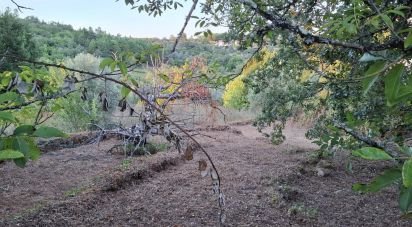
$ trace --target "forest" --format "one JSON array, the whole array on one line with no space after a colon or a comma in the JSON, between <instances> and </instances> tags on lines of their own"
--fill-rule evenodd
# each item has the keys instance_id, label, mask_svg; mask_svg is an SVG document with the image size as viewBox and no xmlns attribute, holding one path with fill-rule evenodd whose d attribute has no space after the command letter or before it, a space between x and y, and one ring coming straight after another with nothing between
<instances>
[{"instance_id":1,"label":"forest","mask_svg":"<svg viewBox=\"0 0 412 227\"><path fill-rule=\"evenodd\" d=\"M115 1L120 6L125 6L137 14L158 18L182 8L187 12L181 28L167 38L137 38L120 34L114 35L98 27L77 28L60 22L48 22L34 16L24 16L24 11L36 11L36 4L10 0L11 7L0 9L0 226L408 226L412 225L412 2L405 0L164 0L143 1L135 0ZM187 27L194 24L197 31L194 35L187 35ZM213 33L214 28L227 27L224 33Z\"/></svg>"}]
</instances>

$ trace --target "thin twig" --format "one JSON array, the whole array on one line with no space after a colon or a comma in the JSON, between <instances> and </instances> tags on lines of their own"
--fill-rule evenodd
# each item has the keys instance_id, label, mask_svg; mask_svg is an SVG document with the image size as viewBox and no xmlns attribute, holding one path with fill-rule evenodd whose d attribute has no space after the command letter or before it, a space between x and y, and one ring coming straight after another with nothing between
<instances>
[{"instance_id":1,"label":"thin twig","mask_svg":"<svg viewBox=\"0 0 412 227\"><path fill-rule=\"evenodd\" d=\"M16 5L17 9L22 13L23 11L21 10L33 10L33 8L26 7L18 4L18 3L13 0L9 0L15 5Z\"/></svg>"},{"instance_id":2,"label":"thin twig","mask_svg":"<svg viewBox=\"0 0 412 227\"><path fill-rule=\"evenodd\" d=\"M48 100L56 99L59 98L64 97L74 92L78 91L79 90L75 90L65 93L58 93L43 97L34 100L19 104L19 105L3 107L0 107L0 111L11 110L15 110L20 109L23 107L31 105L34 103L43 101Z\"/></svg>"},{"instance_id":3,"label":"thin twig","mask_svg":"<svg viewBox=\"0 0 412 227\"><path fill-rule=\"evenodd\" d=\"M41 117L42 111L44 107L46 104L46 100L42 102L40 107L37 113L34 123L35 126L38 125Z\"/></svg>"}]
</instances>

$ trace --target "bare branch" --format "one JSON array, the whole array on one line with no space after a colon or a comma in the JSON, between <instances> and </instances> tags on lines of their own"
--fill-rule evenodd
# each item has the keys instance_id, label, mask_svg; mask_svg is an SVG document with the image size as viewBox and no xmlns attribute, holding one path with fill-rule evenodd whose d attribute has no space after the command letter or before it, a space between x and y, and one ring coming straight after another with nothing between
<instances>
[{"instance_id":1,"label":"bare branch","mask_svg":"<svg viewBox=\"0 0 412 227\"><path fill-rule=\"evenodd\" d=\"M22 14L23 10L33 10L33 8L31 8L20 5L16 2L14 1L16 0L10 0L17 8Z\"/></svg>"},{"instance_id":2,"label":"bare branch","mask_svg":"<svg viewBox=\"0 0 412 227\"><path fill-rule=\"evenodd\" d=\"M193 0L193 3L191 8L186 18L183 26L176 39L172 49L171 52L171 53L175 52L177 45L183 34L187 25L190 20L192 16L192 14L195 9L198 2L198 0Z\"/></svg>"},{"instance_id":3,"label":"bare branch","mask_svg":"<svg viewBox=\"0 0 412 227\"><path fill-rule=\"evenodd\" d=\"M46 101L43 101L41 104L41 105L37 113L35 120L34 125L38 125L41 118L42 111L46 104Z\"/></svg>"}]
</instances>

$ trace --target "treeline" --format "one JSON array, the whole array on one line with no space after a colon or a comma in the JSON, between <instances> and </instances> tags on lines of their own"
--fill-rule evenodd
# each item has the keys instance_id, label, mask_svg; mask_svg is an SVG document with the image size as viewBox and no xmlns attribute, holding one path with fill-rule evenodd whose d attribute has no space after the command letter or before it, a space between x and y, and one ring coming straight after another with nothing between
<instances>
[{"instance_id":1,"label":"treeline","mask_svg":"<svg viewBox=\"0 0 412 227\"><path fill-rule=\"evenodd\" d=\"M76 30L71 25L67 25L55 22L47 23L35 17L27 17L24 19L19 19L22 23L26 25L31 33L36 44L41 57L53 60L58 59L63 59L69 57L74 57L80 53L88 53L102 57L107 57L114 53L129 51L135 53L140 53L151 48L154 43L152 40L146 39L138 39L119 36L114 36L103 31L100 28L94 29L90 27Z\"/></svg>"},{"instance_id":2,"label":"treeline","mask_svg":"<svg viewBox=\"0 0 412 227\"><path fill-rule=\"evenodd\" d=\"M175 53L169 54L175 39L172 35L170 39L146 38L135 38L109 34L100 28L94 29L90 27L88 28L75 29L70 25L63 24L56 22L44 22L33 16L27 17L23 19L19 18L17 12L6 10L0 14L0 53L9 52L20 56L26 59L39 59L49 61L60 61L68 58L72 58L81 53L88 53L98 57L105 58L113 55L113 53L120 53L129 52L144 61L149 61L148 56L155 54L159 57L166 59L168 64L173 65L182 65L189 59L196 57L201 57L207 60L208 64L216 67L219 73L227 73L232 72L240 67L249 54L246 52L238 50L235 46L229 44L225 34L217 34L212 37L187 38L185 34L180 41L178 49ZM225 46L217 46L215 40L221 40L226 41ZM15 68L16 66L10 63L12 65L1 69Z\"/></svg>"}]
</instances>

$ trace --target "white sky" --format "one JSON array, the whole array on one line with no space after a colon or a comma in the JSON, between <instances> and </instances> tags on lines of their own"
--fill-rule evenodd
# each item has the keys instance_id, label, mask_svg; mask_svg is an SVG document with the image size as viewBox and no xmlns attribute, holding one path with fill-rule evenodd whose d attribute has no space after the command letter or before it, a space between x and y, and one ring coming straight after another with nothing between
<instances>
[{"instance_id":1,"label":"white sky","mask_svg":"<svg viewBox=\"0 0 412 227\"><path fill-rule=\"evenodd\" d=\"M177 10L172 10L159 17L154 18L144 13L139 14L137 10L132 10L124 4L124 0L114 1L116 0L14 0L21 5L35 9L33 10L24 10L19 17L34 16L47 22L53 21L72 25L74 28L89 27L95 28L100 27L107 32L115 35L120 34L124 36L140 37L150 37L167 38L171 35L177 35L183 25L186 16L191 6L192 1L190 0L184 3L184 7ZM189 23L186 29L186 33L190 36L196 32L201 30L194 27L195 19ZM8 0L0 0L0 11L4 11L7 6L13 9L17 8ZM211 32L224 32L225 28L214 28ZM194 15L198 15L195 11Z\"/></svg>"}]
</instances>

